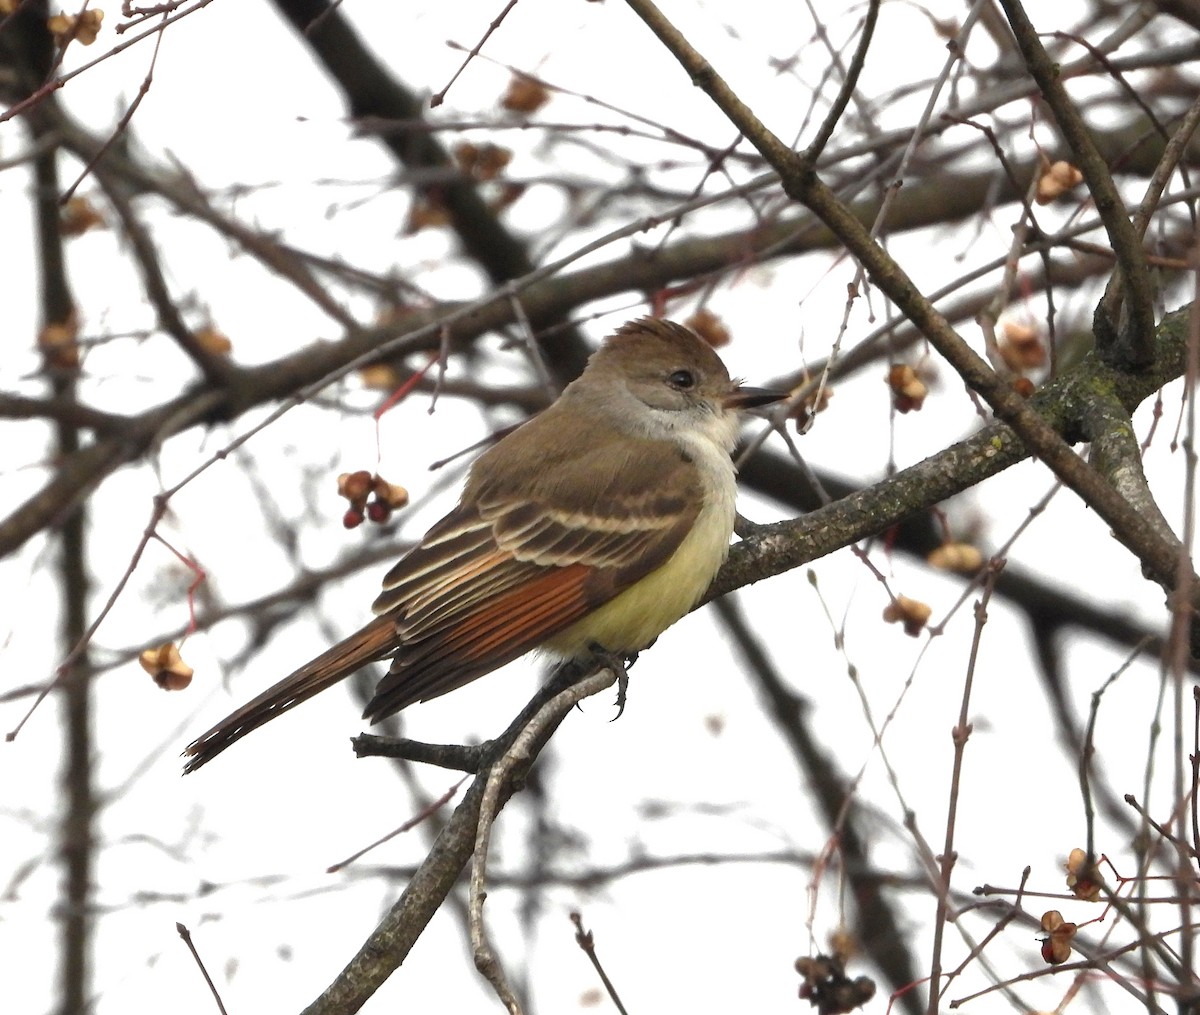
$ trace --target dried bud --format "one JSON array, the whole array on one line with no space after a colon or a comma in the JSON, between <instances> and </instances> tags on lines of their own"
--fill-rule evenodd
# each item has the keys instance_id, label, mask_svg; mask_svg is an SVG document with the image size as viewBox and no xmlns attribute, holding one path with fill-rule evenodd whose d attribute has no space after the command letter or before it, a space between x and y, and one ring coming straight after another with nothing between
<instances>
[{"instance_id":1,"label":"dried bud","mask_svg":"<svg viewBox=\"0 0 1200 1015\"><path fill-rule=\"evenodd\" d=\"M907 364L896 364L889 369L886 381L893 393L893 404L901 414L920 409L929 391L913 367Z\"/></svg>"},{"instance_id":2,"label":"dried bud","mask_svg":"<svg viewBox=\"0 0 1200 1015\"><path fill-rule=\"evenodd\" d=\"M454 159L463 173L482 181L494 180L511 162L513 154L510 150L491 143L477 145L469 141L462 141L454 149Z\"/></svg>"},{"instance_id":3,"label":"dried bud","mask_svg":"<svg viewBox=\"0 0 1200 1015\"><path fill-rule=\"evenodd\" d=\"M87 9L78 16L61 13L47 19L47 28L53 36L57 45L64 46L75 40L88 47L96 40L104 15L102 9Z\"/></svg>"},{"instance_id":4,"label":"dried bud","mask_svg":"<svg viewBox=\"0 0 1200 1015\"><path fill-rule=\"evenodd\" d=\"M928 555L927 561L932 567L961 574L972 575L978 572L983 564L983 557L980 551L970 544L958 542L948 542L938 547Z\"/></svg>"},{"instance_id":5,"label":"dried bud","mask_svg":"<svg viewBox=\"0 0 1200 1015\"><path fill-rule=\"evenodd\" d=\"M232 349L232 342L228 337L210 325L198 329L195 333L195 338L201 349L212 355L221 357L229 355Z\"/></svg>"},{"instance_id":6,"label":"dried bud","mask_svg":"<svg viewBox=\"0 0 1200 1015\"><path fill-rule=\"evenodd\" d=\"M479 147L470 141L461 141L453 148L453 156L460 169L465 173L470 174L478 156Z\"/></svg>"},{"instance_id":7,"label":"dried bud","mask_svg":"<svg viewBox=\"0 0 1200 1015\"><path fill-rule=\"evenodd\" d=\"M1070 853L1065 868L1067 872L1066 884L1077 898L1084 901L1099 901L1103 884L1103 879L1096 863L1089 863L1086 851L1080 848L1075 848Z\"/></svg>"},{"instance_id":8,"label":"dried bud","mask_svg":"<svg viewBox=\"0 0 1200 1015\"><path fill-rule=\"evenodd\" d=\"M924 628L932 612L931 607L922 602L900 595L891 600L883 612L883 619L889 623L902 622L905 633L912 637L916 637Z\"/></svg>"},{"instance_id":9,"label":"dried bud","mask_svg":"<svg viewBox=\"0 0 1200 1015\"><path fill-rule=\"evenodd\" d=\"M489 143L481 147L476 165L474 169L474 176L483 181L490 181L499 176L510 163L513 157L511 150Z\"/></svg>"},{"instance_id":10,"label":"dried bud","mask_svg":"<svg viewBox=\"0 0 1200 1015\"><path fill-rule=\"evenodd\" d=\"M409 501L408 491L402 486L390 483L377 474L373 479L373 492L376 499L384 503L391 509L398 509L404 507Z\"/></svg>"},{"instance_id":11,"label":"dried bud","mask_svg":"<svg viewBox=\"0 0 1200 1015\"><path fill-rule=\"evenodd\" d=\"M1037 328L1007 320L1003 325L1003 339L999 346L1000 355L1009 368L1016 372L1021 372L1028 369L1040 367L1045 363L1047 356L1046 350Z\"/></svg>"},{"instance_id":12,"label":"dried bud","mask_svg":"<svg viewBox=\"0 0 1200 1015\"><path fill-rule=\"evenodd\" d=\"M819 956L798 958L795 963L796 970L803 978L798 995L818 1009L819 1015L845 1015L869 1001L875 994L876 986L869 977L861 976L851 981L845 973L843 960L837 956Z\"/></svg>"},{"instance_id":13,"label":"dried bud","mask_svg":"<svg viewBox=\"0 0 1200 1015\"><path fill-rule=\"evenodd\" d=\"M830 934L829 941L830 949L834 956L843 966L859 952L859 943L852 931L844 925L840 925Z\"/></svg>"},{"instance_id":14,"label":"dried bud","mask_svg":"<svg viewBox=\"0 0 1200 1015\"><path fill-rule=\"evenodd\" d=\"M105 219L86 197L77 196L69 199L64 207L60 210L59 221L59 230L62 236L76 237L93 228L105 225Z\"/></svg>"},{"instance_id":15,"label":"dried bud","mask_svg":"<svg viewBox=\"0 0 1200 1015\"><path fill-rule=\"evenodd\" d=\"M450 223L450 216L442 201L431 192L417 198L412 204L404 228L404 235L412 235L428 227L438 227Z\"/></svg>"},{"instance_id":16,"label":"dried bud","mask_svg":"<svg viewBox=\"0 0 1200 1015\"><path fill-rule=\"evenodd\" d=\"M509 111L527 114L535 112L549 101L551 95L544 85L525 75L516 74L511 80L507 89L500 102L501 106Z\"/></svg>"},{"instance_id":17,"label":"dried bud","mask_svg":"<svg viewBox=\"0 0 1200 1015\"><path fill-rule=\"evenodd\" d=\"M357 472L339 474L337 481L337 490L339 495L345 498L354 506L362 506L374 490L374 478L371 473L365 470L358 470Z\"/></svg>"},{"instance_id":18,"label":"dried bud","mask_svg":"<svg viewBox=\"0 0 1200 1015\"><path fill-rule=\"evenodd\" d=\"M1013 390L1023 398L1030 398L1037 388L1034 382L1027 377L1023 376L1019 376L1013 379L1012 384Z\"/></svg>"},{"instance_id":19,"label":"dried bud","mask_svg":"<svg viewBox=\"0 0 1200 1015\"><path fill-rule=\"evenodd\" d=\"M731 340L731 333L722 320L710 310L705 308L698 311L685 320L684 324L693 331L711 347L715 349L728 345Z\"/></svg>"},{"instance_id":20,"label":"dried bud","mask_svg":"<svg viewBox=\"0 0 1200 1015\"><path fill-rule=\"evenodd\" d=\"M364 367L358 371L359 378L365 387L376 390L393 391L402 383L399 373L390 364L377 363Z\"/></svg>"},{"instance_id":21,"label":"dried bud","mask_svg":"<svg viewBox=\"0 0 1200 1015\"><path fill-rule=\"evenodd\" d=\"M852 1006L843 1008L843 1012L847 1012L855 1008L861 1007L873 998L877 989L874 981L869 976L857 976L844 992L847 1003L852 1002Z\"/></svg>"},{"instance_id":22,"label":"dried bud","mask_svg":"<svg viewBox=\"0 0 1200 1015\"><path fill-rule=\"evenodd\" d=\"M950 18L948 19L931 19L932 25L935 35L950 42L958 38L961 31L961 26L958 20Z\"/></svg>"},{"instance_id":23,"label":"dried bud","mask_svg":"<svg viewBox=\"0 0 1200 1015\"><path fill-rule=\"evenodd\" d=\"M139 662L145 671L150 674L159 688L172 691L185 689L190 683L195 671L183 661L175 643L167 643L155 648L144 650L139 657Z\"/></svg>"},{"instance_id":24,"label":"dried bud","mask_svg":"<svg viewBox=\"0 0 1200 1015\"><path fill-rule=\"evenodd\" d=\"M1044 205L1052 202L1065 193L1071 190L1083 180L1083 175L1080 170L1067 161L1058 161L1051 164L1043 162L1041 174L1038 180L1036 192L1036 200L1038 204Z\"/></svg>"},{"instance_id":25,"label":"dried bud","mask_svg":"<svg viewBox=\"0 0 1200 1015\"><path fill-rule=\"evenodd\" d=\"M78 342L78 319L73 310L66 320L48 324L38 333L37 344L42 354L45 366L52 369L75 370L81 365Z\"/></svg>"},{"instance_id":26,"label":"dried bud","mask_svg":"<svg viewBox=\"0 0 1200 1015\"><path fill-rule=\"evenodd\" d=\"M836 959L823 955L803 956L797 958L794 963L794 968L805 980L809 985L814 985L835 975L838 971L838 965Z\"/></svg>"},{"instance_id":27,"label":"dried bud","mask_svg":"<svg viewBox=\"0 0 1200 1015\"><path fill-rule=\"evenodd\" d=\"M1071 954L1071 942L1078 929L1076 924L1065 922L1058 910L1051 910L1044 913L1041 918L1041 925L1047 936L1041 939L1042 943L1041 953L1043 958L1048 964L1057 965L1067 961Z\"/></svg>"}]
</instances>

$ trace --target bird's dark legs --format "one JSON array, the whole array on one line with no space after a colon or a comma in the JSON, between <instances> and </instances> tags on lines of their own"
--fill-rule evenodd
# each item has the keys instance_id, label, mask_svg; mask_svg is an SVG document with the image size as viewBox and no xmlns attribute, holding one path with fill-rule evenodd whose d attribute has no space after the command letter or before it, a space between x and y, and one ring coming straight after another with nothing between
<instances>
[{"instance_id":1,"label":"bird's dark legs","mask_svg":"<svg viewBox=\"0 0 1200 1015\"><path fill-rule=\"evenodd\" d=\"M611 721L615 721L623 714L626 704L629 679L628 670L637 660L640 652L619 653L613 652L594 642L588 645L590 656L586 661L589 668L609 668L616 674L618 690L616 703L618 711Z\"/></svg>"}]
</instances>

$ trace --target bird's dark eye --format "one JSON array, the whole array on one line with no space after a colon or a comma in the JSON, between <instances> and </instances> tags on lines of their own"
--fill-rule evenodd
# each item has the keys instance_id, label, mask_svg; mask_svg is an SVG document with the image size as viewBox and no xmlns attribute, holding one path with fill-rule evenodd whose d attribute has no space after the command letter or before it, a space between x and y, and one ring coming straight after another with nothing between
<instances>
[{"instance_id":1,"label":"bird's dark eye","mask_svg":"<svg viewBox=\"0 0 1200 1015\"><path fill-rule=\"evenodd\" d=\"M696 380L692 372L688 370L677 370L668 376L668 383L673 387L680 390L686 390L695 386Z\"/></svg>"}]
</instances>

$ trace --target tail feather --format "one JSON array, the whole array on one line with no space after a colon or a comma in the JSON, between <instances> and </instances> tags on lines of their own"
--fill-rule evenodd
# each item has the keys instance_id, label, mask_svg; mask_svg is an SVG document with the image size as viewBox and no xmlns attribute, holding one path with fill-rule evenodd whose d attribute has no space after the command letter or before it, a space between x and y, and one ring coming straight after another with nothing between
<instances>
[{"instance_id":1,"label":"tail feather","mask_svg":"<svg viewBox=\"0 0 1200 1015\"><path fill-rule=\"evenodd\" d=\"M353 673L368 663L384 658L396 650L398 642L394 617L381 616L284 678L229 715L191 743L183 753L188 759L184 766L184 773L190 773L208 762L245 735Z\"/></svg>"}]
</instances>

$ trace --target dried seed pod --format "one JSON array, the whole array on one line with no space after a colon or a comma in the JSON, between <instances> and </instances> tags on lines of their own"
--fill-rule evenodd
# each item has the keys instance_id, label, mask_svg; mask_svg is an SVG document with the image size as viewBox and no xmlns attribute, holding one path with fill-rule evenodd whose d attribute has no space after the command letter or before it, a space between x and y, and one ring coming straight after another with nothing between
<instances>
[{"instance_id":1,"label":"dried seed pod","mask_svg":"<svg viewBox=\"0 0 1200 1015\"><path fill-rule=\"evenodd\" d=\"M1041 954L1043 958L1048 964L1057 965L1067 961L1071 954L1071 943L1078 929L1076 924L1064 921L1059 911L1051 910L1044 913L1041 918L1041 926L1046 935L1042 940Z\"/></svg>"},{"instance_id":2,"label":"dried seed pod","mask_svg":"<svg viewBox=\"0 0 1200 1015\"><path fill-rule=\"evenodd\" d=\"M932 567L961 574L972 575L978 572L983 565L983 554L971 544L958 542L948 542L934 549L927 557L927 561Z\"/></svg>"},{"instance_id":3,"label":"dried seed pod","mask_svg":"<svg viewBox=\"0 0 1200 1015\"><path fill-rule=\"evenodd\" d=\"M705 307L687 318L683 323L705 341L711 348L721 348L729 344L732 336L729 330L720 317Z\"/></svg>"},{"instance_id":4,"label":"dried seed pod","mask_svg":"<svg viewBox=\"0 0 1200 1015\"><path fill-rule=\"evenodd\" d=\"M1083 173L1071 163L1064 161L1057 161L1053 163L1043 162L1042 170L1037 182L1036 199L1038 204L1044 205L1052 202L1079 184L1083 179Z\"/></svg>"},{"instance_id":5,"label":"dried seed pod","mask_svg":"<svg viewBox=\"0 0 1200 1015\"><path fill-rule=\"evenodd\" d=\"M144 650L139 657L139 663L161 689L173 691L185 689L190 683L195 671L183 661L177 646L173 643L166 643L155 648Z\"/></svg>"},{"instance_id":6,"label":"dried seed pod","mask_svg":"<svg viewBox=\"0 0 1200 1015\"><path fill-rule=\"evenodd\" d=\"M550 99L550 94L546 87L532 78L519 73L514 75L500 101L501 106L509 111L527 114L535 112L546 104Z\"/></svg>"},{"instance_id":7,"label":"dried seed pod","mask_svg":"<svg viewBox=\"0 0 1200 1015\"><path fill-rule=\"evenodd\" d=\"M1017 373L1043 366L1047 358L1047 351L1039 331L1036 327L1007 320L1003 325L1003 338L999 345L1000 355L1008 367Z\"/></svg>"},{"instance_id":8,"label":"dried seed pod","mask_svg":"<svg viewBox=\"0 0 1200 1015\"><path fill-rule=\"evenodd\" d=\"M397 509L406 505L409 500L409 492L402 486L388 482L377 474L373 479L373 492L376 499L384 503L391 509Z\"/></svg>"},{"instance_id":9,"label":"dried seed pod","mask_svg":"<svg viewBox=\"0 0 1200 1015\"><path fill-rule=\"evenodd\" d=\"M104 217L85 196L74 196L68 200L65 206L60 210L59 221L59 230L62 236L76 237L92 229L106 225Z\"/></svg>"},{"instance_id":10,"label":"dried seed pod","mask_svg":"<svg viewBox=\"0 0 1200 1015\"><path fill-rule=\"evenodd\" d=\"M198 329L195 333L196 340L202 349L213 355L220 356L227 356L232 350L232 342L227 336L210 325Z\"/></svg>"},{"instance_id":11,"label":"dried seed pod","mask_svg":"<svg viewBox=\"0 0 1200 1015\"><path fill-rule=\"evenodd\" d=\"M78 16L61 13L50 17L47 21L47 27L58 46L65 46L72 41L77 41L86 46L90 46L97 38L104 16L103 10L96 8L83 10Z\"/></svg>"},{"instance_id":12,"label":"dried seed pod","mask_svg":"<svg viewBox=\"0 0 1200 1015\"><path fill-rule=\"evenodd\" d=\"M884 620L889 623L901 622L906 634L915 638L923 630L932 612L931 607L925 603L905 596L899 595L889 602L882 614Z\"/></svg>"},{"instance_id":13,"label":"dried seed pod","mask_svg":"<svg viewBox=\"0 0 1200 1015\"><path fill-rule=\"evenodd\" d=\"M1067 872L1066 884L1077 898L1084 901L1099 901L1102 893L1103 879L1095 862L1089 863L1086 851L1080 848L1074 848L1070 853L1065 868Z\"/></svg>"},{"instance_id":14,"label":"dried seed pod","mask_svg":"<svg viewBox=\"0 0 1200 1015\"><path fill-rule=\"evenodd\" d=\"M893 392L893 402L898 412L905 413L920 409L928 393L928 389L913 367L907 364L896 364L889 369L886 382Z\"/></svg>"},{"instance_id":15,"label":"dried seed pod","mask_svg":"<svg viewBox=\"0 0 1200 1015\"><path fill-rule=\"evenodd\" d=\"M80 355L78 341L79 324L77 315L72 311L65 320L46 324L37 335L37 344L42 354L46 368L62 370L77 370L80 365Z\"/></svg>"}]
</instances>

